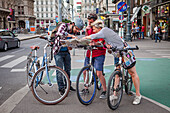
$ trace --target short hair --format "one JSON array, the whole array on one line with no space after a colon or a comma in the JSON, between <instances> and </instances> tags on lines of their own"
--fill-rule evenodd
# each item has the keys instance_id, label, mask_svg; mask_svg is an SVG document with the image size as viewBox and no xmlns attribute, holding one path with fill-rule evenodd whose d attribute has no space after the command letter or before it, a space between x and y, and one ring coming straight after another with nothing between
<instances>
[{"instance_id":1,"label":"short hair","mask_svg":"<svg viewBox=\"0 0 170 113\"><path fill-rule=\"evenodd\" d=\"M98 18L96 14L92 13L89 14L87 19L93 19L94 21L98 19L96 18Z\"/></svg>"}]
</instances>

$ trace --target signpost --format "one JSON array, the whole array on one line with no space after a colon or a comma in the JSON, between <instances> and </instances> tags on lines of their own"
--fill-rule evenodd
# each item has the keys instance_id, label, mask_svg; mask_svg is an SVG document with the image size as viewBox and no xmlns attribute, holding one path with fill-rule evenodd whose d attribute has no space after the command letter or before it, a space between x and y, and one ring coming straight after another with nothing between
<instances>
[{"instance_id":1,"label":"signpost","mask_svg":"<svg viewBox=\"0 0 170 113\"><path fill-rule=\"evenodd\" d=\"M122 12L126 11L127 7L127 4L124 2L120 2L117 7L118 7L119 12L121 12L121 15L119 15L119 19L121 22L121 39L123 35L122 26L122 21L124 18L123 13Z\"/></svg>"}]
</instances>

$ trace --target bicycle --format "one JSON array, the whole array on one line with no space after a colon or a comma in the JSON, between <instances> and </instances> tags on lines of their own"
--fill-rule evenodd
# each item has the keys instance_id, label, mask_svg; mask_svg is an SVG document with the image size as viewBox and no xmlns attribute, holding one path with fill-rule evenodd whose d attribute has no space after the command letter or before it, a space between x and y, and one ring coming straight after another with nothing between
<instances>
[{"instance_id":1,"label":"bicycle","mask_svg":"<svg viewBox=\"0 0 170 113\"><path fill-rule=\"evenodd\" d=\"M132 78L129 74L127 70L128 69L124 69L123 64L124 59L123 54L123 52L127 52L129 50L137 50L139 49L137 45L136 48L126 48L124 49L112 48L113 53L114 52L118 52L119 56L120 54L118 66L120 66L120 69L115 69L114 71L109 78L107 92L107 103L110 109L114 110L118 108L120 104L122 98L123 92L123 86L124 84L126 94L130 95L131 94L132 84Z\"/></svg>"},{"instance_id":2,"label":"bicycle","mask_svg":"<svg viewBox=\"0 0 170 113\"><path fill-rule=\"evenodd\" d=\"M70 88L70 80L66 72L62 69L54 65L49 65L48 59L47 52L47 47L51 47L52 48L52 44L53 42L48 40L48 39L44 37L39 37L48 41L48 42L44 47L44 54L42 63L41 68L37 69L39 68L35 66L36 67L35 72L35 73L30 71L31 69L31 68L29 69L29 74L30 72L32 76L30 76L31 82L31 90L35 98L40 102L44 104L51 105L57 104L58 103L64 100L67 96L69 92ZM58 91L59 91L59 87L57 83L57 78L59 75L62 79L65 85L65 93L62 95L60 95ZM35 55L36 56L32 63L30 67L31 67L35 67L33 65L37 64L33 62L36 62L37 60L37 56ZM49 50L51 50L51 57L52 55L52 49ZM39 48L35 47L36 48L38 49ZM34 48L33 49L34 51Z\"/></svg>"},{"instance_id":3,"label":"bicycle","mask_svg":"<svg viewBox=\"0 0 170 113\"><path fill-rule=\"evenodd\" d=\"M92 46L80 46L78 47L83 47L85 49L89 49L91 51L91 55L90 58L91 56L89 63L89 65L82 68L79 73L77 77L76 84L76 86L77 96L79 100L83 105L87 105L91 104L94 99L94 98L96 94L96 89L100 90L102 85L101 84L98 77L97 76L96 71L93 65L92 64L92 50L94 49L98 49L95 47L104 47L101 45L96 45ZM88 92L84 94L81 93L81 91L86 87L87 90L88 88ZM83 73L83 72L86 70L85 77Z\"/></svg>"}]
</instances>

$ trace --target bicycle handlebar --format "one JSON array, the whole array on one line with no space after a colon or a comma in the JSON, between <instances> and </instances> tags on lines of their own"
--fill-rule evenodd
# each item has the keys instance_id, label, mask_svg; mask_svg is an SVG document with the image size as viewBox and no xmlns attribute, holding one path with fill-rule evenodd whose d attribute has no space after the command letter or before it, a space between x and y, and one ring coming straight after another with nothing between
<instances>
[{"instance_id":1,"label":"bicycle handlebar","mask_svg":"<svg viewBox=\"0 0 170 113\"><path fill-rule=\"evenodd\" d=\"M112 47L111 49L113 52L118 51L122 51L135 50L139 50L139 46L138 48L137 44L135 48L126 48L120 49L116 47Z\"/></svg>"}]
</instances>

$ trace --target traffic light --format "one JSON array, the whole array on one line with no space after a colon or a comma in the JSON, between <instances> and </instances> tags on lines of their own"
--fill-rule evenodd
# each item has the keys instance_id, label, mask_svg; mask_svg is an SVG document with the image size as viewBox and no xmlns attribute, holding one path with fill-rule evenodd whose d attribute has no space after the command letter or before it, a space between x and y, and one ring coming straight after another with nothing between
<instances>
[{"instance_id":1,"label":"traffic light","mask_svg":"<svg viewBox=\"0 0 170 113\"><path fill-rule=\"evenodd\" d=\"M112 3L116 4L119 0L112 0Z\"/></svg>"}]
</instances>

